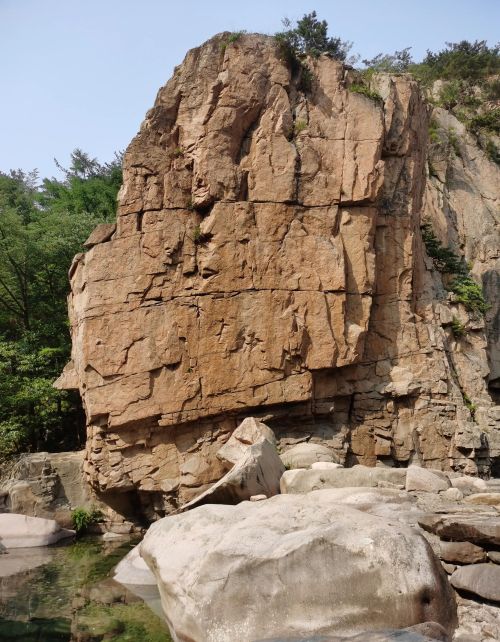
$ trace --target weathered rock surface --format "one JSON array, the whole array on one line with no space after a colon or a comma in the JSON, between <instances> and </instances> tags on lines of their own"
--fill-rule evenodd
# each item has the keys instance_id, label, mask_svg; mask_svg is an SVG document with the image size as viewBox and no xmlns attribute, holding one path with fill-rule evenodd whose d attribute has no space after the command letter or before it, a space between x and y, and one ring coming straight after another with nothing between
<instances>
[{"instance_id":1,"label":"weathered rock surface","mask_svg":"<svg viewBox=\"0 0 500 642\"><path fill-rule=\"evenodd\" d=\"M265 439L273 445L276 445L276 439L272 430L265 424L252 417L248 417L240 424L232 434L226 444L221 447L217 453L218 459L230 467L238 463L246 453L248 447Z\"/></svg>"},{"instance_id":2,"label":"weathered rock surface","mask_svg":"<svg viewBox=\"0 0 500 642\"><path fill-rule=\"evenodd\" d=\"M15 464L0 484L0 512L8 512L43 518L54 519L63 526L71 526L71 510L77 507L88 507L97 501L83 475L84 451L79 452L51 453L42 452L24 455Z\"/></svg>"},{"instance_id":3,"label":"weathered rock surface","mask_svg":"<svg viewBox=\"0 0 500 642\"><path fill-rule=\"evenodd\" d=\"M280 493L280 481L285 469L276 449L266 438L259 442L248 447L241 459L228 473L206 491L183 506L182 511L204 504L236 504L244 500L248 500L253 496L263 495L268 498Z\"/></svg>"},{"instance_id":4,"label":"weathered rock surface","mask_svg":"<svg viewBox=\"0 0 500 642\"><path fill-rule=\"evenodd\" d=\"M0 514L0 541L7 549L16 548L24 548L51 545L62 539L75 536L75 531L62 528L53 520L9 513Z\"/></svg>"},{"instance_id":5,"label":"weathered rock surface","mask_svg":"<svg viewBox=\"0 0 500 642\"><path fill-rule=\"evenodd\" d=\"M425 469L418 466L408 466L406 477L405 487L407 491L420 491L435 492L444 491L450 488L451 484L448 478L445 475L439 476L431 471Z\"/></svg>"},{"instance_id":6,"label":"weathered rock surface","mask_svg":"<svg viewBox=\"0 0 500 642\"><path fill-rule=\"evenodd\" d=\"M193 641L244 642L261 638L321 635L349 635L371 629L399 628L429 621L439 622L450 633L455 623L455 608L447 579L424 538L415 531L399 523L365 513L335 501L339 491L334 490L295 496L278 496L263 502L245 502L235 506L206 505L183 514L168 517L151 525L139 551L157 578L168 623L179 642Z\"/></svg>"},{"instance_id":7,"label":"weathered rock surface","mask_svg":"<svg viewBox=\"0 0 500 642\"><path fill-rule=\"evenodd\" d=\"M500 507L500 493L475 493L477 494L472 494L466 497L465 500L466 503L482 505L496 506Z\"/></svg>"},{"instance_id":8,"label":"weathered rock surface","mask_svg":"<svg viewBox=\"0 0 500 642\"><path fill-rule=\"evenodd\" d=\"M314 469L307 470L303 469L289 470L284 473L280 482L281 493L305 493L315 490L332 488L361 487L376 487L385 482L399 486L404 487L407 469L387 468L373 468L357 465L350 468L342 468L322 470Z\"/></svg>"},{"instance_id":9,"label":"weathered rock surface","mask_svg":"<svg viewBox=\"0 0 500 642\"><path fill-rule=\"evenodd\" d=\"M305 638L275 638L256 641L259 642L450 642L450 638L446 631L438 623L428 622L424 624L397 630L380 632L372 631L353 636L345 637L318 636Z\"/></svg>"},{"instance_id":10,"label":"weathered rock surface","mask_svg":"<svg viewBox=\"0 0 500 642\"><path fill-rule=\"evenodd\" d=\"M464 566L458 569L451 575L450 582L454 587L477 595L488 600L500 602L500 566L493 564L474 564L472 565Z\"/></svg>"},{"instance_id":11,"label":"weathered rock surface","mask_svg":"<svg viewBox=\"0 0 500 642\"><path fill-rule=\"evenodd\" d=\"M500 516L497 514L481 515L453 514L442 515L431 514L420 517L418 520L419 525L427 531L434 533L444 539L459 541L466 540L473 543L482 544L500 545Z\"/></svg>"},{"instance_id":12,"label":"weathered rock surface","mask_svg":"<svg viewBox=\"0 0 500 642\"><path fill-rule=\"evenodd\" d=\"M76 257L71 268L70 313L73 343L72 360L59 380L59 386L80 388L87 414L88 434L85 469L89 481L103 494L130 493L131 502L139 499L145 516L152 518L173 511L222 477L225 468L215 455L242 418L260 413L284 446L291 439L322 439L342 463L412 462L433 468L487 473L500 451L497 427L500 416L489 395L487 346L493 371L497 365L494 312L485 329L476 324L468 342L456 342L449 327L454 315L466 316L460 305L446 300L441 282L425 255L419 230L421 215L458 229L457 244L464 243L462 229L468 231L467 258L475 259L474 274L483 276L488 292L495 294L498 231L494 211L497 195L496 167L470 145L465 177L446 189L425 173L429 114L416 82L405 76L379 76L375 81L384 104L348 90L351 72L326 56L310 62L314 77L311 90L304 94L271 38L246 34L228 46L224 33L188 53L158 97L126 153L116 230L100 228L90 237L88 253ZM478 406L474 418L464 402L465 393Z\"/></svg>"},{"instance_id":13,"label":"weathered rock surface","mask_svg":"<svg viewBox=\"0 0 500 642\"><path fill-rule=\"evenodd\" d=\"M467 476L463 476L461 477L451 478L451 483L453 487L458 489L462 491L464 495L468 495L473 494L487 490L486 482L482 479L475 478Z\"/></svg>"},{"instance_id":14,"label":"weathered rock surface","mask_svg":"<svg viewBox=\"0 0 500 642\"><path fill-rule=\"evenodd\" d=\"M440 558L445 561L463 564L472 564L484 561L486 560L486 552L480 547L469 542L450 542L444 541L439 544L440 552Z\"/></svg>"},{"instance_id":15,"label":"weathered rock surface","mask_svg":"<svg viewBox=\"0 0 500 642\"><path fill-rule=\"evenodd\" d=\"M286 451L280 456L287 469L311 468L312 464L319 462L338 463L335 458L331 450L325 446L309 442L297 444Z\"/></svg>"}]
</instances>

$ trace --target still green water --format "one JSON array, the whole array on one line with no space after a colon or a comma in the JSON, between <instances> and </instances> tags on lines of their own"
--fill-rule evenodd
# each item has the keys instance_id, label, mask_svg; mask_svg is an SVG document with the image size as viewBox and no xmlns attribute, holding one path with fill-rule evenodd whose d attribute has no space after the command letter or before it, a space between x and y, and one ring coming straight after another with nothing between
<instances>
[{"instance_id":1,"label":"still green water","mask_svg":"<svg viewBox=\"0 0 500 642\"><path fill-rule=\"evenodd\" d=\"M8 554L0 555L0 642L171 642L167 627L161 618L152 611L144 601L111 579L111 571L118 562L134 546L135 542L104 542L97 538L85 538L65 546L30 549L12 549ZM148 587L146 598L159 613L159 605L157 591Z\"/></svg>"}]
</instances>

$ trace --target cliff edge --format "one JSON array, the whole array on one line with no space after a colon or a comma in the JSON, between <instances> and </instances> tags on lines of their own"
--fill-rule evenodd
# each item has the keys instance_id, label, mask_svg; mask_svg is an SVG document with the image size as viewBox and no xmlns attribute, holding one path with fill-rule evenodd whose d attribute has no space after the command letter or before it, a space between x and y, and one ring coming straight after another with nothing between
<instances>
[{"instance_id":1,"label":"cliff edge","mask_svg":"<svg viewBox=\"0 0 500 642\"><path fill-rule=\"evenodd\" d=\"M310 62L312 80L289 68L271 37L245 34L233 42L223 33L190 52L159 95L126 153L116 226L99 227L88 241L89 250L72 262L69 306L73 346L72 358L57 385L80 389L87 415L88 433L85 471L94 488L108 496L127 492L149 519L169 513L222 476L223 470L215 454L241 420L248 415L264 418L284 447L305 440L323 442L345 463L405 465L412 463L470 474L489 474L500 456L500 411L491 396L499 377L498 306L487 311L486 326L449 295L425 250L421 232L422 220L431 221L439 237L462 248L476 278L483 278L491 300L498 296L498 168L466 137L462 157L443 160L440 177L428 171L428 128L431 111L412 77L379 75L372 80L381 99L349 90L355 72L325 56ZM470 330L462 340L452 332L456 317ZM438 115L444 128L447 112Z\"/></svg>"}]
</instances>

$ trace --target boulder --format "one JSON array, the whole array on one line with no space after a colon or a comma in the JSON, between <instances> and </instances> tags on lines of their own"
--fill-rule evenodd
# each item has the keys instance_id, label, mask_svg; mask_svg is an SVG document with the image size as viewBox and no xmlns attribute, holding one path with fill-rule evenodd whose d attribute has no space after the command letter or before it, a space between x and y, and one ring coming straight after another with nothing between
<instances>
[{"instance_id":1,"label":"boulder","mask_svg":"<svg viewBox=\"0 0 500 642\"><path fill-rule=\"evenodd\" d=\"M475 564L462 567L458 569L451 575L450 582L455 588L469 592L488 600L500 602L500 566L493 564Z\"/></svg>"},{"instance_id":2,"label":"boulder","mask_svg":"<svg viewBox=\"0 0 500 642\"><path fill-rule=\"evenodd\" d=\"M464 496L463 492L457 488L451 487L442 492L442 498L446 500L451 501L457 502L463 500Z\"/></svg>"},{"instance_id":3,"label":"boulder","mask_svg":"<svg viewBox=\"0 0 500 642\"><path fill-rule=\"evenodd\" d=\"M55 520L32 517L18 514L8 513L4 513L0 515L0 543L8 549L15 548L22 548L42 546L53 544L62 539L72 537L76 534L74 530L65 529L60 527Z\"/></svg>"},{"instance_id":4,"label":"boulder","mask_svg":"<svg viewBox=\"0 0 500 642\"><path fill-rule=\"evenodd\" d=\"M412 465L407 468L406 483L405 487L407 491L415 491L438 492L447 490L451 485L450 481L445 475L439 476L437 474L419 466Z\"/></svg>"},{"instance_id":5,"label":"boulder","mask_svg":"<svg viewBox=\"0 0 500 642\"><path fill-rule=\"evenodd\" d=\"M300 443L281 454L281 458L284 464L287 469L307 469L312 467L312 464L319 462L332 463L338 463L331 449L323 445L309 442Z\"/></svg>"},{"instance_id":6,"label":"boulder","mask_svg":"<svg viewBox=\"0 0 500 642\"><path fill-rule=\"evenodd\" d=\"M425 530L435 534L444 539L459 541L467 541L479 544L483 544L500 545L500 516L491 515L447 514L443 515L430 513L422 515L418 519L419 525Z\"/></svg>"},{"instance_id":7,"label":"boulder","mask_svg":"<svg viewBox=\"0 0 500 642\"><path fill-rule=\"evenodd\" d=\"M320 461L318 462L313 462L310 467L311 469L318 470L330 470L334 469L343 468L342 464L332 462Z\"/></svg>"},{"instance_id":8,"label":"boulder","mask_svg":"<svg viewBox=\"0 0 500 642\"><path fill-rule=\"evenodd\" d=\"M140 555L140 545L136 545L118 564L114 570L113 579L121 584L130 585L152 585L156 586L156 581L155 577L143 559Z\"/></svg>"},{"instance_id":9,"label":"boulder","mask_svg":"<svg viewBox=\"0 0 500 642\"><path fill-rule=\"evenodd\" d=\"M103 223L98 225L93 231L85 242L84 245L85 248L90 248L95 245L109 241L115 232L116 230L116 223Z\"/></svg>"},{"instance_id":10,"label":"boulder","mask_svg":"<svg viewBox=\"0 0 500 642\"><path fill-rule=\"evenodd\" d=\"M488 558L493 562L497 564L500 564L500 551L488 551Z\"/></svg>"},{"instance_id":11,"label":"boulder","mask_svg":"<svg viewBox=\"0 0 500 642\"><path fill-rule=\"evenodd\" d=\"M273 431L267 425L252 417L248 417L236 428L227 442L217 451L217 458L230 467L238 463L245 454L249 446L266 439L273 445L276 445L276 439Z\"/></svg>"},{"instance_id":12,"label":"boulder","mask_svg":"<svg viewBox=\"0 0 500 642\"><path fill-rule=\"evenodd\" d=\"M434 620L451 632L455 623L455 604L446 576L423 536L407 526L337 503L338 491L323 490L305 495L280 495L263 502L244 502L236 506L206 505L184 513L162 519L152 525L140 546L140 552L157 579L168 624L177 642L246 642L262 638L325 635L351 635L372 629L402 628Z\"/></svg>"},{"instance_id":13,"label":"boulder","mask_svg":"<svg viewBox=\"0 0 500 642\"><path fill-rule=\"evenodd\" d=\"M486 552L480 547L469 542L449 542L443 541L439 543L440 553L440 558L445 561L454 563L465 564L472 564L486 560Z\"/></svg>"},{"instance_id":14,"label":"boulder","mask_svg":"<svg viewBox=\"0 0 500 642\"><path fill-rule=\"evenodd\" d=\"M280 492L280 479L285 469L275 447L266 438L259 442L247 447L242 459L223 477L206 491L183 506L180 510L186 510L207 503L235 504L256 495L263 495L270 497Z\"/></svg>"},{"instance_id":15,"label":"boulder","mask_svg":"<svg viewBox=\"0 0 500 642\"><path fill-rule=\"evenodd\" d=\"M463 476L459 477L451 478L450 481L452 486L461 490L465 496L474 493L483 492L487 490L487 485L485 481L479 478L468 476Z\"/></svg>"},{"instance_id":16,"label":"boulder","mask_svg":"<svg viewBox=\"0 0 500 642\"><path fill-rule=\"evenodd\" d=\"M493 506L500 506L500 493L496 492L485 492L481 493L475 493L467 496L464 501L470 504L486 505Z\"/></svg>"},{"instance_id":17,"label":"boulder","mask_svg":"<svg viewBox=\"0 0 500 642\"><path fill-rule=\"evenodd\" d=\"M406 469L385 467L379 468L357 465L350 468L341 468L329 470L303 469L286 471L281 479L280 486L282 493L304 493L325 488L366 487L377 487L380 482L389 482L396 485L405 484Z\"/></svg>"}]
</instances>

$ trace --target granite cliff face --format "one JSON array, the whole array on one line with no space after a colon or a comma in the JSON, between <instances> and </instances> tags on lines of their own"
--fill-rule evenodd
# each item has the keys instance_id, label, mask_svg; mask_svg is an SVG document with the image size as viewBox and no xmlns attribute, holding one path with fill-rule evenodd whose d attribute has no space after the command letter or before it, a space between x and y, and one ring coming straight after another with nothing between
<instances>
[{"instance_id":1,"label":"granite cliff face","mask_svg":"<svg viewBox=\"0 0 500 642\"><path fill-rule=\"evenodd\" d=\"M498 389L500 360L498 308L489 310L486 327L451 300L425 251L420 231L422 218L430 219L441 239L460 247L498 306L498 170L464 133L462 157L445 158L432 178L427 169L429 108L410 76L379 76L373 81L384 102L348 90L354 73L326 56L310 63L314 78L310 88L282 61L272 38L246 34L231 44L224 33L189 53L160 94L126 153L117 224L98 228L89 240L87 254L76 256L70 271L72 291L69 302L73 344L72 358L57 385L80 388L87 415L88 435L85 469L92 486L109 497L127 492L149 518L168 513L218 480L224 472L215 454L244 416L264 417L284 447L305 439L326 443L345 464L418 463L428 467L488 474L500 454L499 408L494 406L487 383ZM465 339L455 340L450 325L455 316L470 327ZM445 111L438 116L445 128Z\"/></svg>"}]
</instances>

